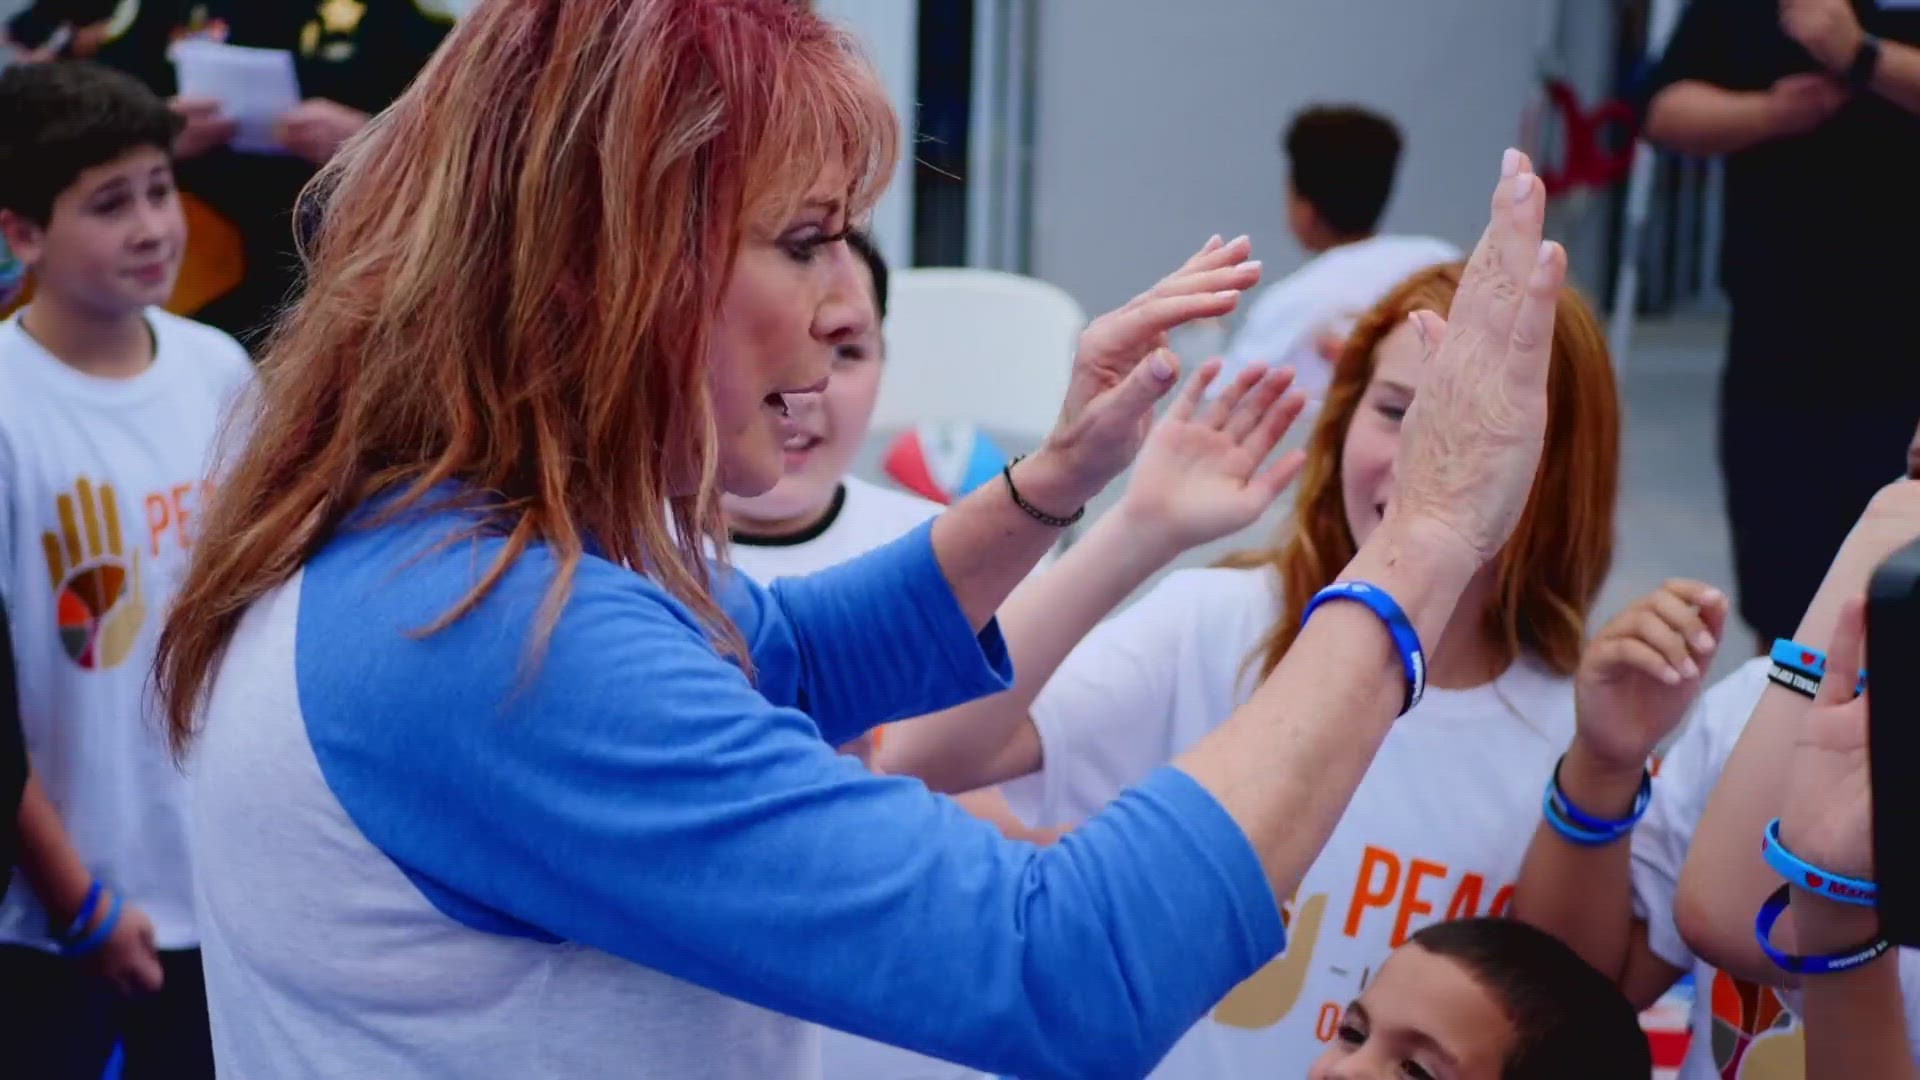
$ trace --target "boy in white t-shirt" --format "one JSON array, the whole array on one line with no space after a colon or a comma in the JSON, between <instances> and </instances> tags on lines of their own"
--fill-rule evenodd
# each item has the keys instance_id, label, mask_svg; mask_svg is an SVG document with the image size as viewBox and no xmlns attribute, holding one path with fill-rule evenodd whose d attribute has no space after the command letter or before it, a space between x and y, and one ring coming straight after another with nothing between
<instances>
[{"instance_id":1,"label":"boy in white t-shirt","mask_svg":"<svg viewBox=\"0 0 1920 1080\"><path fill-rule=\"evenodd\" d=\"M1286 199L1289 230L1311 259L1293 273L1267 287L1255 298L1227 351L1223 376L1229 379L1250 362L1295 368L1295 388L1318 401L1333 377L1321 340L1325 336L1343 337L1354 321L1415 271L1463 257L1457 245L1427 236L1379 236L1376 230L1391 196L1402 147L1401 135L1391 120L1358 106L1316 106L1295 116L1282 142L1290 166Z\"/></svg>"},{"instance_id":2,"label":"boy in white t-shirt","mask_svg":"<svg viewBox=\"0 0 1920 1080\"><path fill-rule=\"evenodd\" d=\"M174 284L186 232L172 177L170 148L179 124L163 102L127 76L92 64L59 62L0 71L0 230L33 279L32 303L0 327L0 586L11 620L31 778L21 813L21 874L0 905L0 986L18 1033L6 1046L8 1073L50 1080L96 1080L119 1042L129 1076L213 1077L184 821L184 784L148 706L147 681L162 613L184 571L218 433L231 403L252 378L245 352L227 335L158 310Z\"/></svg>"}]
</instances>

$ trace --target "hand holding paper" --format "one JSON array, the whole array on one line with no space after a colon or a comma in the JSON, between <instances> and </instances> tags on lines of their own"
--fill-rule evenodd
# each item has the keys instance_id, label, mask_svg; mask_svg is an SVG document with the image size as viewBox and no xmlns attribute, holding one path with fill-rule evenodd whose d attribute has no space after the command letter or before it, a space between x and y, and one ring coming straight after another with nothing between
<instances>
[{"instance_id":1,"label":"hand holding paper","mask_svg":"<svg viewBox=\"0 0 1920 1080\"><path fill-rule=\"evenodd\" d=\"M204 99L218 103L219 111L235 125L231 146L242 153L278 154L287 152L275 135L275 126L281 117L298 107L301 99L292 55L289 51L240 47L201 38L183 40L173 45L172 56L178 75L179 93L183 99Z\"/></svg>"}]
</instances>

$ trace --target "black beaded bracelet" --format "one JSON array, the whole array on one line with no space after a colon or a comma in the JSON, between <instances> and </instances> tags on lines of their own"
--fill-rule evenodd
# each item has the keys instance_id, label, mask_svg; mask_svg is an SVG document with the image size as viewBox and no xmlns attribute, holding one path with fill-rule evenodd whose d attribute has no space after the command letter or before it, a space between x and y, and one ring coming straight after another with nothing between
<instances>
[{"instance_id":1,"label":"black beaded bracelet","mask_svg":"<svg viewBox=\"0 0 1920 1080\"><path fill-rule=\"evenodd\" d=\"M1015 466L1025 459L1025 454L1015 457L1003 467L1003 476L1013 502L1026 514L1041 523L1054 528L1067 528L1079 522L1083 517L1086 509L1084 504L1071 515L1064 518L1049 514L1028 502L1018 490L1013 478L1012 471Z\"/></svg>"}]
</instances>

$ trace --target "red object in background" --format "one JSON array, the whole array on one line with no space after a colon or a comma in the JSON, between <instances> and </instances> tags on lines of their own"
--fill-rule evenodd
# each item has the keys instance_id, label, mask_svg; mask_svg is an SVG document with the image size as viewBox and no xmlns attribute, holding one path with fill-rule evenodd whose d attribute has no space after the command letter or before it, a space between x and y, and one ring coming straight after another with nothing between
<instances>
[{"instance_id":1,"label":"red object in background","mask_svg":"<svg viewBox=\"0 0 1920 1080\"><path fill-rule=\"evenodd\" d=\"M1605 188L1625 180L1631 168L1633 144L1637 134L1637 116L1629 103L1617 99L1604 102L1589 111L1584 108L1572 86L1560 80L1547 80L1545 87L1551 115L1559 120L1565 159L1559 164L1539 164L1536 171L1550 197L1558 197L1583 187ZM1601 138L1611 130L1617 133L1620 149L1610 150L1602 145Z\"/></svg>"}]
</instances>

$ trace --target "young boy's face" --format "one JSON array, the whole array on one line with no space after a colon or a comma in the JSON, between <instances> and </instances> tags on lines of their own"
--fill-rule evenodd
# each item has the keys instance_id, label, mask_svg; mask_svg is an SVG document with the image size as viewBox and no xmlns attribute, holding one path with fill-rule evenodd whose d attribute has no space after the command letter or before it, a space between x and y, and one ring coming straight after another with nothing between
<instances>
[{"instance_id":1,"label":"young boy's face","mask_svg":"<svg viewBox=\"0 0 1920 1080\"><path fill-rule=\"evenodd\" d=\"M187 232L168 156L156 148L138 148L81 173L56 199L44 228L7 213L8 240L34 277L37 290L95 315L114 317L164 303L171 294L180 265Z\"/></svg>"},{"instance_id":2,"label":"young boy's face","mask_svg":"<svg viewBox=\"0 0 1920 1080\"><path fill-rule=\"evenodd\" d=\"M784 471L781 480L767 493L751 498L727 497L725 507L737 524L776 525L803 519L827 507L868 432L880 382L884 345L877 317L868 318L865 331L838 346L828 387L820 394L788 395L788 414L784 420Z\"/></svg>"}]
</instances>

